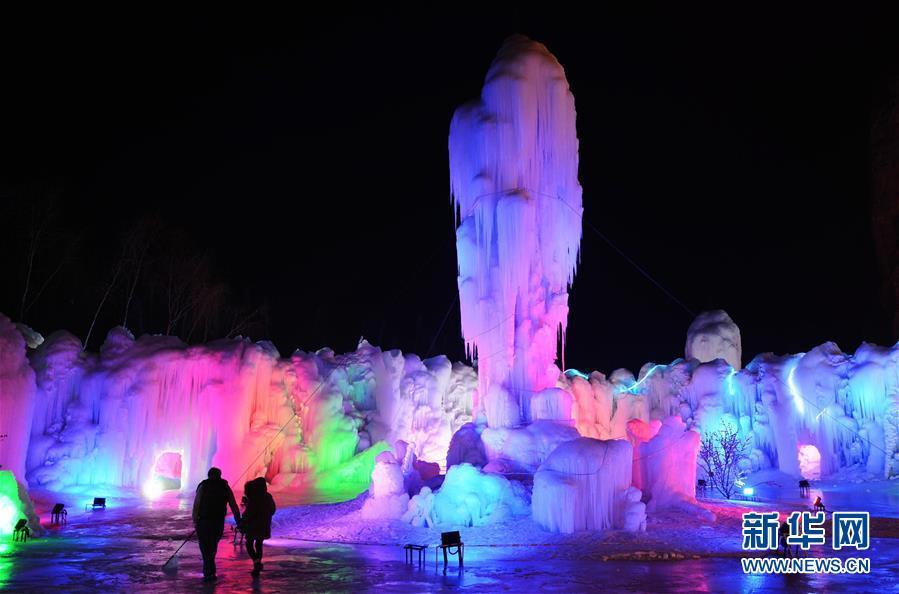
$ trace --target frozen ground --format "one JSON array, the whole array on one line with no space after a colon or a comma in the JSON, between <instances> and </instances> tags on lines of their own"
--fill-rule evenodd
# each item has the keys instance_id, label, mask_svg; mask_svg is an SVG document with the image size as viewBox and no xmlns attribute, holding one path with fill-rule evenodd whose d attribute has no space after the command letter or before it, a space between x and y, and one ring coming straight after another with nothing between
<instances>
[{"instance_id":1,"label":"frozen ground","mask_svg":"<svg viewBox=\"0 0 899 594\"><path fill-rule=\"evenodd\" d=\"M7 542L0 545L0 590L15 592L67 592L120 591L217 592L376 591L387 592L464 591L570 592L603 590L627 592L691 592L864 591L899 592L899 520L878 516L871 522L876 537L869 553L873 570L871 576L744 576L740 566L740 513L748 507L783 510L802 507L803 500L772 502L764 499L739 505L708 499L702 504L718 516L713 524L686 521L675 514L653 516L644 536L616 532L563 535L549 534L530 521L461 530L467 545L465 570L451 567L446 575L435 569L433 551L424 568L405 566L400 545L406 542L432 543L439 540L438 530L414 528L391 522L363 523L353 520L362 499L339 504L297 505L304 498L276 495L283 505L275 517L274 539L267 542L265 574L255 582L249 574L250 564L244 551L224 539L219 550L219 583L205 589L200 582L201 564L195 540L183 548L170 572L163 572L160 567L190 530L189 499L167 495L155 503L140 499L112 498L106 511L83 512L86 497L58 496L36 492L38 510L45 519L50 504L57 499L67 502L71 511L68 525L25 544ZM834 506L847 493L866 493L853 508L890 511L895 519L896 481L872 481L862 487L853 483L831 490L827 482L816 485ZM754 477L767 483L762 490L774 495L780 487L784 500L792 497L785 478L771 473ZM831 554L827 548L814 554Z\"/></svg>"}]
</instances>

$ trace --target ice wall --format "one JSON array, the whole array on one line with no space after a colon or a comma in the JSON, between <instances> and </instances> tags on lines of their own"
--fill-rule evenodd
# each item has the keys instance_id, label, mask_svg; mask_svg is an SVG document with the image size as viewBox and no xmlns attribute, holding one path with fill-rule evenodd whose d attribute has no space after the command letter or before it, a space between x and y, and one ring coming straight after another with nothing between
<instances>
[{"instance_id":1,"label":"ice wall","mask_svg":"<svg viewBox=\"0 0 899 594\"><path fill-rule=\"evenodd\" d=\"M477 360L481 403L490 427L510 427L532 420L531 398L556 384L559 372L556 362L560 337L564 341L568 310L568 289L574 279L581 237L582 199L577 177L578 157L574 102L562 66L544 46L519 35L506 40L488 71L480 98L457 109L450 125L449 146L451 191L458 219L457 240L458 278L463 335L468 349Z\"/></svg>"},{"instance_id":2,"label":"ice wall","mask_svg":"<svg viewBox=\"0 0 899 594\"><path fill-rule=\"evenodd\" d=\"M0 467L13 473L18 480L25 481L25 461L34 409L34 399L36 391L35 375L26 358L26 341L18 329L4 316L0 313Z\"/></svg>"},{"instance_id":3,"label":"ice wall","mask_svg":"<svg viewBox=\"0 0 899 594\"><path fill-rule=\"evenodd\" d=\"M315 353L298 352L284 360L271 344L236 339L189 347L172 337L146 336L136 339L119 327L110 332L99 354L84 352L78 339L64 331L53 334L30 357L37 379L37 391L16 383L14 402L33 405L33 420L26 422L27 464L24 447L18 456L32 484L60 491L97 485L140 489L158 476L173 480L168 469L181 463L180 489L190 492L213 464L239 488L247 479L264 475L275 488L317 489L328 501L354 496L368 487L376 455L387 447L384 441L406 440L414 457L443 465L453 430L470 420L476 377L469 367L451 364L444 356L426 360L396 351L383 352L363 340L354 352L338 355L326 349ZM24 346L19 336L20 357L24 362ZM7 366L15 362L12 356L1 359Z\"/></svg>"},{"instance_id":4,"label":"ice wall","mask_svg":"<svg viewBox=\"0 0 899 594\"><path fill-rule=\"evenodd\" d=\"M899 475L899 344L891 348L862 344L854 354L843 353L836 344L828 342L801 354L778 356L768 353L757 356L743 369L737 370L721 358L700 364L695 360L677 360L667 365L648 364L625 392L646 399L649 419L660 420L676 414L690 427L700 432L719 429L722 423L731 423L751 444L745 463L752 469L774 467L798 477L802 472L825 476L850 466L858 466L875 475L886 477ZM618 412L613 406L610 419L603 399L595 406L596 396L608 392L607 387L587 391L583 379L577 378L571 381L578 411L594 406L592 416L578 421L580 431L604 431L613 438L618 429L611 429ZM631 411L624 417L643 418ZM813 469L809 466L811 459L818 466Z\"/></svg>"}]
</instances>

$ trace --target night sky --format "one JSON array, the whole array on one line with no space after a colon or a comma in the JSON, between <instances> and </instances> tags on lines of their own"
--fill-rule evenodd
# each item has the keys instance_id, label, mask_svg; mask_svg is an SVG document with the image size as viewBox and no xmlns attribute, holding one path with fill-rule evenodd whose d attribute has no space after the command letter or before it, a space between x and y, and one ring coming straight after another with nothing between
<instances>
[{"instance_id":1,"label":"night sky","mask_svg":"<svg viewBox=\"0 0 899 594\"><path fill-rule=\"evenodd\" d=\"M462 358L447 147L449 121L456 106L477 96L490 62L505 37L518 31L546 44L564 66L576 100L585 218L693 312L725 308L742 329L744 361L761 352L799 352L831 339L850 352L862 341L891 342L870 229L870 125L873 97L898 70L899 20L879 12L713 13L604 14L456 8L428 14L386 9L332 13L86 14L4 17L1 200L21 204L36 192L55 192L65 213L65 224L84 238L64 270L25 321L46 335L62 327L84 337L104 279L118 252L119 233L138 218L152 212L214 255L216 275L249 302L267 303L269 327L252 338L271 338L284 356L296 348L350 350L361 336L385 348ZM681 357L690 314L645 278L585 224L581 266L572 290L566 365L606 371ZM7 222L0 235L4 276L0 311L16 318L23 270L16 247L22 235ZM114 304L100 316L94 350L117 318Z\"/></svg>"}]
</instances>

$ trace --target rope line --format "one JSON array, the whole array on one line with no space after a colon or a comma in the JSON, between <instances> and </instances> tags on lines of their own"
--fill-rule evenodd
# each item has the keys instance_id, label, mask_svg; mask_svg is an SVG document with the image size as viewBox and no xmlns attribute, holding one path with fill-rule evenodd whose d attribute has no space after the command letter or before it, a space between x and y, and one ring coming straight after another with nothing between
<instances>
[{"instance_id":1,"label":"rope line","mask_svg":"<svg viewBox=\"0 0 899 594\"><path fill-rule=\"evenodd\" d=\"M861 435L859 429L854 429L842 423L828 411L826 407L822 408L816 403L811 401L802 394L800 390L797 390L796 393L801 399L814 407L819 411L819 414L826 414L831 420L859 438L867 442L869 446L877 449L885 454L889 460L891 454L879 446L870 441L870 439ZM784 382L778 375L772 373L770 375L787 388L787 394L794 395L792 390L789 385Z\"/></svg>"},{"instance_id":2,"label":"rope line","mask_svg":"<svg viewBox=\"0 0 899 594\"><path fill-rule=\"evenodd\" d=\"M523 188L516 188L483 194L475 197L473 203L464 216L460 220L467 218L479 203L481 199L490 196L523 192L558 200L576 215L614 251L633 267L645 278L655 286L689 315L694 318L696 314L633 259L620 248L606 235L584 215L583 206L579 211L560 196Z\"/></svg>"}]
</instances>

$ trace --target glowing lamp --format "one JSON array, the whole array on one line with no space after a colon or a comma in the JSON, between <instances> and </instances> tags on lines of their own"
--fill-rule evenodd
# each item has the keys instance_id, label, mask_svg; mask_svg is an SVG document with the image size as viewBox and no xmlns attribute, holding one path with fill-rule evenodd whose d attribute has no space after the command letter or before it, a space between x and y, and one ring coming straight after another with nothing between
<instances>
[{"instance_id":1,"label":"glowing lamp","mask_svg":"<svg viewBox=\"0 0 899 594\"><path fill-rule=\"evenodd\" d=\"M144 483L142 491L145 497L152 500L158 499L163 494L163 486L161 482L158 478L152 478Z\"/></svg>"},{"instance_id":2,"label":"glowing lamp","mask_svg":"<svg viewBox=\"0 0 899 594\"><path fill-rule=\"evenodd\" d=\"M0 534L12 534L15 522L19 516L18 507L15 502L5 495L0 495Z\"/></svg>"},{"instance_id":3,"label":"glowing lamp","mask_svg":"<svg viewBox=\"0 0 899 594\"><path fill-rule=\"evenodd\" d=\"M746 496L753 496L754 494L754 488L752 487L744 487L743 490L743 495Z\"/></svg>"}]
</instances>

